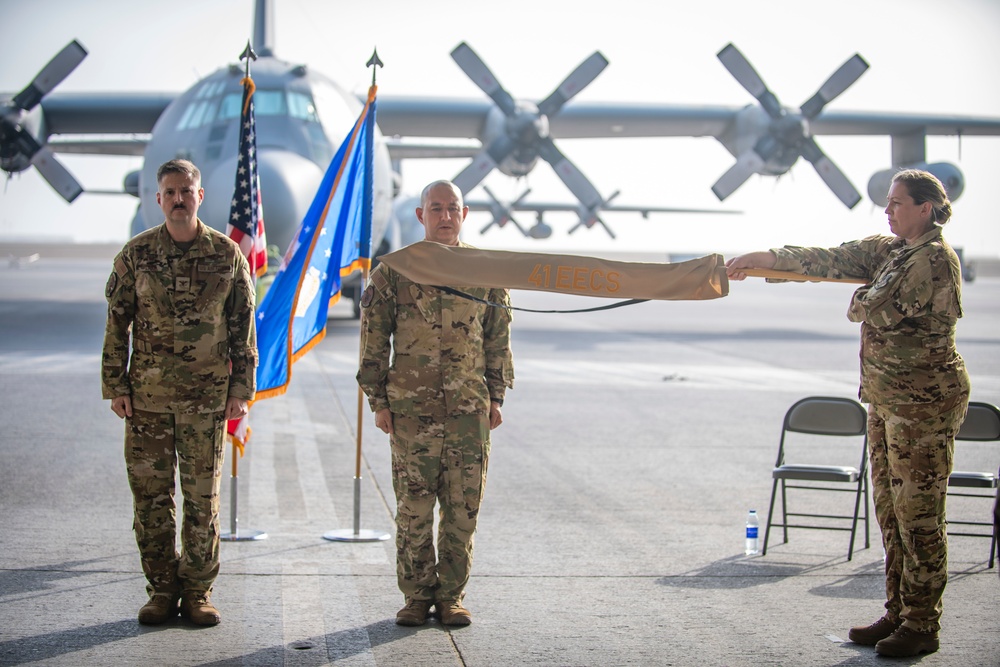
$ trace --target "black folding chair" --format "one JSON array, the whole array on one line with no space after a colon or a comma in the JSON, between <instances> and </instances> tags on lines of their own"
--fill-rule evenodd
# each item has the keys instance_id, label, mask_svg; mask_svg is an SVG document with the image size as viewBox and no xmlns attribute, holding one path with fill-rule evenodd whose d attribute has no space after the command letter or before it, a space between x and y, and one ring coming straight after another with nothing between
<instances>
[{"instance_id":1,"label":"black folding chair","mask_svg":"<svg viewBox=\"0 0 1000 667\"><path fill-rule=\"evenodd\" d=\"M993 500L992 521L966 521L948 518L948 537L964 536L990 538L989 567L993 567L999 550L997 542L1000 505L999 493L1000 467L996 472L953 471L950 476L948 496L986 499ZM970 402L966 418L956 438L956 442L963 441L993 442L1000 441L1000 409L992 404L980 402ZM990 532L960 532L952 530L952 526L977 526ZM951 491L950 488L960 488L968 491ZM956 451L956 456L963 452Z\"/></svg>"},{"instance_id":2,"label":"black folding chair","mask_svg":"<svg viewBox=\"0 0 1000 667\"><path fill-rule=\"evenodd\" d=\"M857 400L834 397L808 397L798 401L788 410L784 418L776 464L772 472L773 484L762 555L766 555L771 526L783 528L784 543L788 542L788 528L850 531L848 561L852 559L859 514L864 506L865 548L869 548L869 482L867 476L867 411ZM788 511L788 491L792 489L800 490L845 492L855 494L853 514L823 514ZM782 506L780 523L774 520L774 506L780 484ZM838 454L838 462L847 463L857 454L860 439L860 462L856 465L833 465L829 463ZM824 463L801 463L792 461L816 460L818 445L823 445ZM789 433L830 436L834 438L787 437ZM811 523L790 523L790 518L824 520ZM811 447L810 458L805 458L803 452Z\"/></svg>"}]
</instances>

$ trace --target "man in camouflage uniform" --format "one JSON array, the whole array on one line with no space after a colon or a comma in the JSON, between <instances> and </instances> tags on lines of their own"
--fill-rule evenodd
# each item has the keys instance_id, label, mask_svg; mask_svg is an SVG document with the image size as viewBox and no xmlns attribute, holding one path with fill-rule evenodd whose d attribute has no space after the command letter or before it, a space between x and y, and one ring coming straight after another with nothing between
<instances>
[{"instance_id":1,"label":"man in camouflage uniform","mask_svg":"<svg viewBox=\"0 0 1000 667\"><path fill-rule=\"evenodd\" d=\"M950 219L951 207L941 182L927 172L906 169L894 177L886 211L893 236L874 236L829 249L788 247L734 258L727 262L731 279L745 278L740 268L771 268L828 278L863 277L869 282L855 292L848 313L849 320L861 323L861 400L869 404L868 435L873 498L885 548L886 614L872 625L852 628L848 637L857 644L874 645L879 655L910 656L938 650L942 598L947 579L947 550L945 504L948 479L952 470L954 439L964 419L971 387L965 365L955 346L956 322L962 316L960 265L956 254L944 239L940 227Z\"/></svg>"},{"instance_id":2,"label":"man in camouflage uniform","mask_svg":"<svg viewBox=\"0 0 1000 667\"><path fill-rule=\"evenodd\" d=\"M393 485L397 502L396 525L397 579L407 604L396 614L399 625L423 625L433 604L444 625L462 626L471 623L471 614L461 605L472 564L473 540L486 480L491 430L502 423L501 408L507 388L512 386L513 374L510 347L510 311L452 295L434 287L414 283L383 264L375 268L363 295L362 358L357 378L375 415L375 425L391 436ZM458 247L460 228L468 212L458 188L448 181L438 181L424 188L416 215L425 227L425 240ZM505 289L461 288L464 292L494 303L509 304L509 295ZM433 525L435 502L441 504L436 557L434 546Z\"/></svg>"},{"instance_id":3,"label":"man in camouflage uniform","mask_svg":"<svg viewBox=\"0 0 1000 667\"><path fill-rule=\"evenodd\" d=\"M196 214L204 196L197 167L186 160L173 160L159 167L157 201L166 216L164 224L133 237L117 256L105 290L109 305L103 351L102 392L116 414L126 420L125 459L134 501L134 527L150 599L138 613L139 623L163 623L180 612L198 625L215 625L221 620L209 597L219 569L220 489L226 421L246 415L248 401L254 397L257 359L254 319L255 293L247 261L234 241L201 223ZM179 472L184 505L180 555L176 549L175 470Z\"/></svg>"}]
</instances>

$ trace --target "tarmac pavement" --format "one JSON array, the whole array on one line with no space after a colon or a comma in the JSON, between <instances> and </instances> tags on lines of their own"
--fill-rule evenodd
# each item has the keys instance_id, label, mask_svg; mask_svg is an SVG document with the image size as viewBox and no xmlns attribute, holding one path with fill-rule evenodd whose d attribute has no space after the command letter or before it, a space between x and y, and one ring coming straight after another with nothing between
<instances>
[{"instance_id":1,"label":"tarmac pavement","mask_svg":"<svg viewBox=\"0 0 1000 667\"><path fill-rule=\"evenodd\" d=\"M746 510L755 508L765 523L781 420L789 405L807 395L857 396L858 330L846 317L849 285L733 283L730 297L710 302L655 302L594 314L514 314L515 386L504 405L504 423L494 434L489 476L466 603L475 620L468 628L398 627L393 619L403 600L396 587L388 445L365 406L359 528L389 534L387 541L331 542L325 532L354 529L358 325L340 305L323 342L296 365L288 394L253 405L249 448L238 464L240 531L266 530L267 539L222 543L222 568L213 597L224 619L218 627L199 628L180 618L161 626L141 626L134 619L145 598L122 455L123 426L100 396L99 369L110 258L49 258L44 252L37 262L0 268L0 610L0 665L463 665L480 667L538 665L928 665L1000 665L999 568L987 569L988 539L952 538L940 652L917 659L889 660L846 640L848 628L880 617L884 600L881 544L873 517L870 549L859 534L853 560L847 561L847 533L793 530L786 545L775 530L765 556L743 556ZM981 277L966 286L958 344L971 370L974 400L1000 403L1000 278ZM580 308L604 303L545 293L517 292L514 305L536 308ZM987 447L967 453L961 443L956 468L991 470L1000 465L1000 454ZM955 502L948 511L988 518L993 504ZM854 501L847 494L820 494L819 507L836 509ZM223 479L223 530L230 527L230 479Z\"/></svg>"}]
</instances>

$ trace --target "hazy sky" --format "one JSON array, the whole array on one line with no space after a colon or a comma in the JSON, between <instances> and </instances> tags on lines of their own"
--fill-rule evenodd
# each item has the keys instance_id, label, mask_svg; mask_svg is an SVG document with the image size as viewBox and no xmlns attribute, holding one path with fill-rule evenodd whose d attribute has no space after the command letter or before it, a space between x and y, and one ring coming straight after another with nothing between
<instances>
[{"instance_id":1,"label":"hazy sky","mask_svg":"<svg viewBox=\"0 0 1000 667\"><path fill-rule=\"evenodd\" d=\"M1000 61L1000 3L993 0L845 0L831 4L798 0L704 0L700 3L509 0L505 2L385 0L375 3L328 0L278 0L276 14L276 54L284 60L306 63L360 94L371 78L364 65L376 45L386 67L378 72L379 95L483 96L448 56L457 43L467 41L515 97L542 99L593 50L600 50L611 64L577 99L737 106L754 102L715 57L731 41L745 54L784 105L798 107L848 58L858 51L872 66L829 110L927 112L1000 117L1000 81L993 71ZM638 215L606 214L622 250L729 253L785 243L827 245L887 230L884 213L867 199L848 212L803 159L782 179L754 177L721 205L709 189L734 160L714 138L563 140L558 145L606 195L620 188L619 203L743 209L745 216L658 215L644 221ZM0 0L0 41L6 54L0 70L0 91L18 92L63 45L76 37L91 53L58 91L182 91L212 71L237 59L251 32L253 0L178 0L167 4L126 0ZM136 204L132 198L86 195L67 206L38 176L29 171L0 187L0 239L40 235L90 241L125 241ZM992 203L997 185L1000 138L928 138L928 160L956 162L966 175L966 192L958 202L946 236L972 256L1000 256L1000 227ZM609 248L609 238L598 228L566 236L572 217L548 216L556 234L547 242L522 242L512 226L480 238L476 232L489 220L483 213L467 223L467 240L483 246L545 250ZM871 174L890 165L889 138L818 137L819 144L864 194ZM119 189L125 173L139 166L139 159L60 156L86 188ZM456 175L464 161L407 162L403 186L412 193L432 179ZM569 201L571 197L546 164L540 164L528 178L533 197ZM515 198L526 186L495 173L486 182L499 195Z\"/></svg>"}]
</instances>

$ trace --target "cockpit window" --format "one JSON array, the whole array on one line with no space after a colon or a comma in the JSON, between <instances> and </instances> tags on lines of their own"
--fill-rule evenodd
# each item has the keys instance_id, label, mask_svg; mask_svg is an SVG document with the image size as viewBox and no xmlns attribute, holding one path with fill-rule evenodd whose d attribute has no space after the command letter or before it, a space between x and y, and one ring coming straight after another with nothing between
<instances>
[{"instance_id":1,"label":"cockpit window","mask_svg":"<svg viewBox=\"0 0 1000 667\"><path fill-rule=\"evenodd\" d=\"M177 126L178 130L193 129L204 125L239 117L241 115L242 91L222 95L223 83L205 85L196 93L194 99L183 112ZM311 123L320 123L312 97L304 92L277 90L264 90L258 89L254 95L255 116L287 116Z\"/></svg>"},{"instance_id":2,"label":"cockpit window","mask_svg":"<svg viewBox=\"0 0 1000 667\"><path fill-rule=\"evenodd\" d=\"M201 99L218 96L221 93L225 85L225 83L221 81L211 82L205 84L196 92L195 97L197 99Z\"/></svg>"},{"instance_id":3,"label":"cockpit window","mask_svg":"<svg viewBox=\"0 0 1000 667\"><path fill-rule=\"evenodd\" d=\"M286 115L311 122L319 122L313 102L310 96L301 92L289 91L257 90L254 95L254 103L255 117ZM218 120L223 120L240 116L242 100L242 93L231 93L224 97L219 109Z\"/></svg>"},{"instance_id":4,"label":"cockpit window","mask_svg":"<svg viewBox=\"0 0 1000 667\"><path fill-rule=\"evenodd\" d=\"M218 104L216 100L203 100L195 102L186 108L177 126L178 130L183 130L195 128L207 123L214 117L216 108Z\"/></svg>"},{"instance_id":5,"label":"cockpit window","mask_svg":"<svg viewBox=\"0 0 1000 667\"><path fill-rule=\"evenodd\" d=\"M255 113L257 117L283 115L287 113L287 107L284 96L281 91L271 91L257 90L254 95Z\"/></svg>"},{"instance_id":6,"label":"cockpit window","mask_svg":"<svg viewBox=\"0 0 1000 667\"><path fill-rule=\"evenodd\" d=\"M288 96L288 100L289 114L293 117L313 122L319 122L315 106L312 99L307 95L302 93L289 91Z\"/></svg>"},{"instance_id":7,"label":"cockpit window","mask_svg":"<svg viewBox=\"0 0 1000 667\"><path fill-rule=\"evenodd\" d=\"M221 120L239 117L241 112L242 94L229 94L224 97L221 102L218 115L218 120Z\"/></svg>"}]
</instances>

